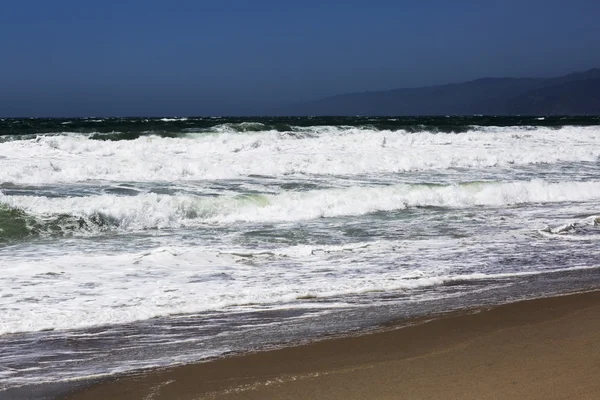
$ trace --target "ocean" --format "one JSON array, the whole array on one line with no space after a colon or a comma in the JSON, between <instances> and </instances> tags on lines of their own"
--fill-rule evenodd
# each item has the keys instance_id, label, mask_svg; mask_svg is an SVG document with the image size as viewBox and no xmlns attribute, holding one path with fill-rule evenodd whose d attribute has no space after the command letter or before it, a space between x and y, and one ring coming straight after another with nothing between
<instances>
[{"instance_id":1,"label":"ocean","mask_svg":"<svg viewBox=\"0 0 600 400\"><path fill-rule=\"evenodd\" d=\"M198 361L374 329L392 321L531 298L597 289L600 282L600 117L514 117L316 118L146 118L0 119L0 399L18 389L38 387L42 397L55 385L151 368Z\"/></svg>"}]
</instances>

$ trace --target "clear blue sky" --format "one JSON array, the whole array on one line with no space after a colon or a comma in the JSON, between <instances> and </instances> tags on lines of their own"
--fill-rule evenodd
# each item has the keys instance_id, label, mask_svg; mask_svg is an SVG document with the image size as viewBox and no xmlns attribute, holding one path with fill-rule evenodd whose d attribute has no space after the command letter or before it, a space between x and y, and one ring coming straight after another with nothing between
<instances>
[{"instance_id":1,"label":"clear blue sky","mask_svg":"<svg viewBox=\"0 0 600 400\"><path fill-rule=\"evenodd\" d=\"M341 93L457 82L488 76L553 76L600 66L600 0L525 0L515 1L455 0L286 1L282 0L178 0L164 1L4 0L0 12L0 116L19 115L187 115L243 113L282 102L311 99Z\"/></svg>"}]
</instances>

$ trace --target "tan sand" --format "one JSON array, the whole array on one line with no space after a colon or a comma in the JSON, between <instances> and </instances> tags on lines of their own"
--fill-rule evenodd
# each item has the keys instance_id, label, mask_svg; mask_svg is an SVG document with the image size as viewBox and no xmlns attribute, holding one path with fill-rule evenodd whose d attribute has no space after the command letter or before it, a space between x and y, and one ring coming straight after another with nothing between
<instances>
[{"instance_id":1,"label":"tan sand","mask_svg":"<svg viewBox=\"0 0 600 400\"><path fill-rule=\"evenodd\" d=\"M472 314L455 314L415 326L346 338L326 340L307 345L228 358L206 363L176 367L99 383L71 395L71 399L323 399L600 399L600 291L510 304Z\"/></svg>"}]
</instances>

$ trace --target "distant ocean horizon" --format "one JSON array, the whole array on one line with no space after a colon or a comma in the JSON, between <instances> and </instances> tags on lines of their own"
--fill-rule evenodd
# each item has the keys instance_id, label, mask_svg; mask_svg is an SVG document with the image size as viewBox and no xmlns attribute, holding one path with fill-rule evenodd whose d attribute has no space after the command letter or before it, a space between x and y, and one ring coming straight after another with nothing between
<instances>
[{"instance_id":1,"label":"distant ocean horizon","mask_svg":"<svg viewBox=\"0 0 600 400\"><path fill-rule=\"evenodd\" d=\"M600 117L557 116L539 117L450 116L446 117L326 117L0 118L0 392L113 375L148 368L192 362L371 329L391 321L473 307L594 289L600 284Z\"/></svg>"}]
</instances>

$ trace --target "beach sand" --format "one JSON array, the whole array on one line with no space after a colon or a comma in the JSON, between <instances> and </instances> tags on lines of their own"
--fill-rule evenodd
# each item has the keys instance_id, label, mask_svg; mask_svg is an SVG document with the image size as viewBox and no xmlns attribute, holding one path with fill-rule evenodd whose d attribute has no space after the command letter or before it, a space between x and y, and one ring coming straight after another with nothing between
<instances>
[{"instance_id":1,"label":"beach sand","mask_svg":"<svg viewBox=\"0 0 600 400\"><path fill-rule=\"evenodd\" d=\"M106 380L69 395L68 399L318 399L600 399L600 291L508 304L471 313L455 313L400 329L389 329L359 336L324 340L311 344L226 358L210 362L158 370L143 374Z\"/></svg>"}]
</instances>

